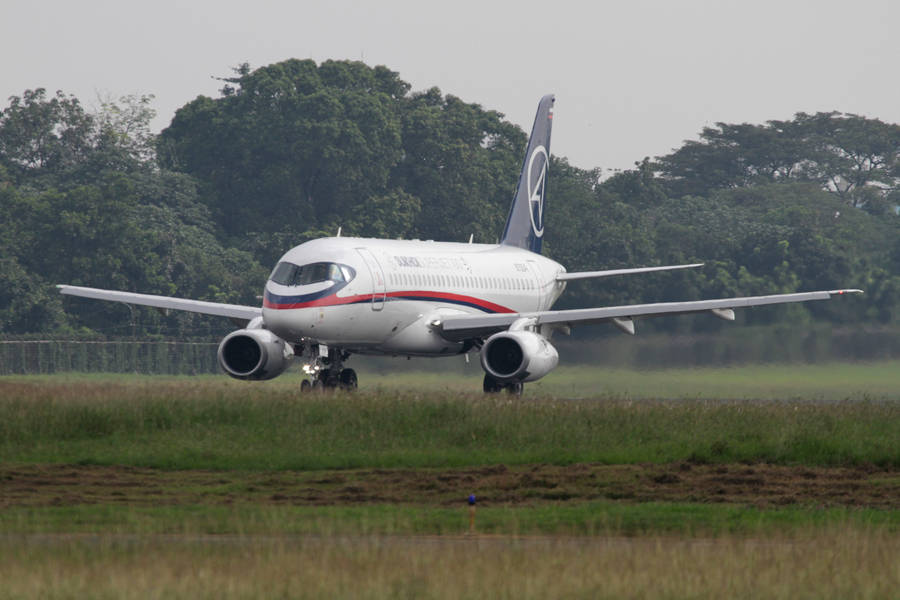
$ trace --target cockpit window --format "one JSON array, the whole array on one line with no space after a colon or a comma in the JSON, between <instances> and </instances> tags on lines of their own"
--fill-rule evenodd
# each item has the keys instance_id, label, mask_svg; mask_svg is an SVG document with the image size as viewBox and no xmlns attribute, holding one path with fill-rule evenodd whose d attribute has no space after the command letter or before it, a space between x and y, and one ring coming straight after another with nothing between
<instances>
[{"instance_id":1,"label":"cockpit window","mask_svg":"<svg viewBox=\"0 0 900 600\"><path fill-rule=\"evenodd\" d=\"M352 268L334 263L316 263L300 266L287 262L280 262L273 271L270 278L273 282L283 285L290 286L305 285L327 281L343 282L351 280L354 274Z\"/></svg>"}]
</instances>

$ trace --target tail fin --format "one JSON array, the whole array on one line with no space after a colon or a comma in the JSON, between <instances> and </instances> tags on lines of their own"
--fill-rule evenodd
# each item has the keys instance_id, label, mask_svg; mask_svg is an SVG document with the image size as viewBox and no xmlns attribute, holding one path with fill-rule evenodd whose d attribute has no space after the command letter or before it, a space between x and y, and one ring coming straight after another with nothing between
<instances>
[{"instance_id":1,"label":"tail fin","mask_svg":"<svg viewBox=\"0 0 900 600\"><path fill-rule=\"evenodd\" d=\"M544 229L544 206L549 164L550 140L555 96L546 94L540 101L527 149L515 196L512 203L502 238L500 244L524 248L536 253L541 252Z\"/></svg>"}]
</instances>

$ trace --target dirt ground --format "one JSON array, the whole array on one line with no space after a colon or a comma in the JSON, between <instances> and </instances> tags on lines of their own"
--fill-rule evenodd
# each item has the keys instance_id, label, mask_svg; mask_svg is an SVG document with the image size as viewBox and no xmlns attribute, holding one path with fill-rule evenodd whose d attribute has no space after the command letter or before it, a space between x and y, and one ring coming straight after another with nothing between
<instances>
[{"instance_id":1,"label":"dirt ground","mask_svg":"<svg viewBox=\"0 0 900 600\"><path fill-rule=\"evenodd\" d=\"M673 464L605 465L600 464L497 466L448 469L377 469L301 472L168 471L120 466L33 465L0 465L0 508L12 506L39 506L89 504L173 505L178 504L227 504L240 503L314 505L349 505L371 503L397 503L438 506L456 506L471 493L477 494L480 505L493 506L613 499L633 502L660 501L713 502L767 507L796 504L900 509L900 470L883 470L875 467L835 468L788 467L763 464L704 465L677 463Z\"/></svg>"}]
</instances>

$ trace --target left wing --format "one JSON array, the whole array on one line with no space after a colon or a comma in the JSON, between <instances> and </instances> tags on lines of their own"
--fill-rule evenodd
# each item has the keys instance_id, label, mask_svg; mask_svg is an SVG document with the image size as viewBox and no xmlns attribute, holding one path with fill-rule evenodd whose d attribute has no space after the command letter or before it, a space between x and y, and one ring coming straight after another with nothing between
<instances>
[{"instance_id":1,"label":"left wing","mask_svg":"<svg viewBox=\"0 0 900 600\"><path fill-rule=\"evenodd\" d=\"M155 307L164 310L178 310L225 317L238 321L249 321L262 314L261 308L248 306L219 303L170 297L65 285L56 285L62 294L102 300Z\"/></svg>"},{"instance_id":2,"label":"left wing","mask_svg":"<svg viewBox=\"0 0 900 600\"><path fill-rule=\"evenodd\" d=\"M838 290L694 301L646 304L611 307L517 313L448 316L443 318L438 326L443 337L454 341L486 336L506 329L518 319L534 319L534 325L545 325L568 326L611 322L627 333L634 334L633 319L705 312L710 312L716 316L728 320L734 320L733 309L738 308L829 299L833 296L863 292L857 289Z\"/></svg>"}]
</instances>

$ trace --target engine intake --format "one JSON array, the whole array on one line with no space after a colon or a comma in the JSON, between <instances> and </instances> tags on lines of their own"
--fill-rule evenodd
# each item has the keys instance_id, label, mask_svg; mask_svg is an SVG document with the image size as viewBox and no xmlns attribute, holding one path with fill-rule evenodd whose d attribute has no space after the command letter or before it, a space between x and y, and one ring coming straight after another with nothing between
<instances>
[{"instance_id":1,"label":"engine intake","mask_svg":"<svg viewBox=\"0 0 900 600\"><path fill-rule=\"evenodd\" d=\"M294 355L293 347L267 329L243 329L231 333L224 338L218 348L218 362L225 372L232 377L245 380L264 380L271 379L281 374L289 366Z\"/></svg>"},{"instance_id":2,"label":"engine intake","mask_svg":"<svg viewBox=\"0 0 900 600\"><path fill-rule=\"evenodd\" d=\"M484 370L501 383L534 381L544 376L558 365L558 353L545 337L530 331L518 330L501 332L489 337L481 350L481 363Z\"/></svg>"}]
</instances>

